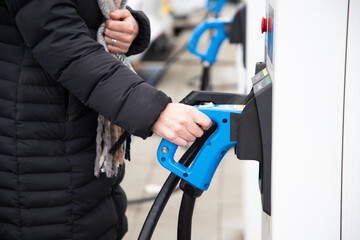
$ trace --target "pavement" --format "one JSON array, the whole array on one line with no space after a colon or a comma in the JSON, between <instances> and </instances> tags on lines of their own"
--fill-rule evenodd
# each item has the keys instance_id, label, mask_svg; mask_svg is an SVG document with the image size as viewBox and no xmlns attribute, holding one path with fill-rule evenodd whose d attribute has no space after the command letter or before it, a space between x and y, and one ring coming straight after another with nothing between
<instances>
[{"instance_id":1,"label":"pavement","mask_svg":"<svg viewBox=\"0 0 360 240\"><path fill-rule=\"evenodd\" d=\"M236 157L233 149L230 149L223 159L214 176L210 186L196 201L193 215L192 228L192 239L221 240L243 240L242 231L244 225L242 219L243 211L241 201L242 192L241 163ZM156 195L170 173L160 165L156 157L156 152L161 139L155 135L145 140L136 137L132 137L131 154L131 161L126 163L126 171L124 180L121 184L127 194L129 202L127 213L129 230L124 239L129 240L137 239L153 201L149 201L138 203L131 203ZM199 89L202 67L200 59L185 51L178 60L172 64L157 84L157 88L163 91L172 98L173 102L178 102L190 92ZM236 68L236 58L237 46L225 41L220 49L216 63L211 67L211 79L210 83L213 91L237 93L238 74ZM177 238L177 219L182 195L182 191L176 191L172 195L163 212L155 230L152 239L157 240L171 240ZM181 33L176 39L175 48L179 48L188 40L191 30ZM175 156L177 161L187 148L179 148ZM232 10L228 9L230 17Z\"/></svg>"}]
</instances>

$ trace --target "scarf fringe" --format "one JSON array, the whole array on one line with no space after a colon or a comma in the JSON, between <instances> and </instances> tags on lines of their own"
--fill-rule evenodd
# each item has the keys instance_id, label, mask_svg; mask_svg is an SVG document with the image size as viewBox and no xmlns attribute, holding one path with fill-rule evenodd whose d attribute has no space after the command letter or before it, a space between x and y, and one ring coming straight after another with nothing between
<instances>
[{"instance_id":1,"label":"scarf fringe","mask_svg":"<svg viewBox=\"0 0 360 240\"><path fill-rule=\"evenodd\" d=\"M95 161L94 174L96 177L100 177L100 173L105 173L108 178L115 177L119 171L119 166L123 164L124 158L130 160L130 149L131 135L119 127L113 124L103 116L99 114L98 119L98 123L96 141L96 156ZM126 7L127 0L98 0L99 7L105 19L110 19L109 13L117 9L121 9ZM105 20L100 26L97 32L97 41L104 46L105 50L109 52L104 39L104 31L106 27ZM124 54L111 54L126 66L135 72L130 63ZM123 146L125 141L125 147Z\"/></svg>"}]
</instances>

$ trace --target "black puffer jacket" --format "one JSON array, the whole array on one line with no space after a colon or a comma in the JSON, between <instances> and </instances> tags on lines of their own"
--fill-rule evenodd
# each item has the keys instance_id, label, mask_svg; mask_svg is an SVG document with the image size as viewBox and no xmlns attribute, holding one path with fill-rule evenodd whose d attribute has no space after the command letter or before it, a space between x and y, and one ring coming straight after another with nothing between
<instances>
[{"instance_id":1,"label":"black puffer jacket","mask_svg":"<svg viewBox=\"0 0 360 240\"><path fill-rule=\"evenodd\" d=\"M166 95L148 85L106 52L94 39L95 33L102 20L96 0L0 0L0 240L7 240L61 240L120 239L126 230L124 194L119 186L119 177L110 180L102 175L99 179L93 176L95 153L95 141L98 112L133 134L146 139L154 122L170 100ZM135 53L145 48L149 40L149 24L140 12L132 12L140 23L144 24L139 35L129 53Z\"/></svg>"}]
</instances>

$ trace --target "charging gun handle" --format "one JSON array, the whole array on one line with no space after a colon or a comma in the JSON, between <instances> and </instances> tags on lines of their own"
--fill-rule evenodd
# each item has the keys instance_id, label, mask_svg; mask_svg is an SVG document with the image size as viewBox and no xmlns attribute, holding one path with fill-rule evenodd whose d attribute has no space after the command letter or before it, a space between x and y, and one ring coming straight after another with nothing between
<instances>
[{"instance_id":1,"label":"charging gun handle","mask_svg":"<svg viewBox=\"0 0 360 240\"><path fill-rule=\"evenodd\" d=\"M207 190L214 174L223 157L231 147L235 146L237 142L230 140L230 117L231 111L228 111L214 107L203 108L198 109L211 118L214 123L216 123L217 127L215 131L208 139L200 150L194 161L190 167L185 167L174 160L174 156L178 146L164 139L160 143L157 154L158 160L162 166L199 189L203 190ZM242 113L238 111L235 113Z\"/></svg>"}]
</instances>

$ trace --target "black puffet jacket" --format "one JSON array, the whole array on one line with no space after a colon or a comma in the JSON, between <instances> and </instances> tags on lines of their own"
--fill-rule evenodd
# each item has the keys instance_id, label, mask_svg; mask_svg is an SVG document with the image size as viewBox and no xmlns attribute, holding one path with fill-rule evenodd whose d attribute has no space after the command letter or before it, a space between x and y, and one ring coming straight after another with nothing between
<instances>
[{"instance_id":1,"label":"black puffet jacket","mask_svg":"<svg viewBox=\"0 0 360 240\"><path fill-rule=\"evenodd\" d=\"M126 207L125 196L119 185L120 177L109 179L103 176L99 178L94 177L95 142L98 112L133 134L145 138L149 135L152 126L161 112L170 101L165 94L148 85L104 50L94 39L96 30L103 19L95 0L0 0L0 240L63 240L120 239L127 230L127 225L124 213ZM141 12L132 11L142 27L139 35L128 53L138 53L147 46L149 39L149 24Z\"/></svg>"}]
</instances>

